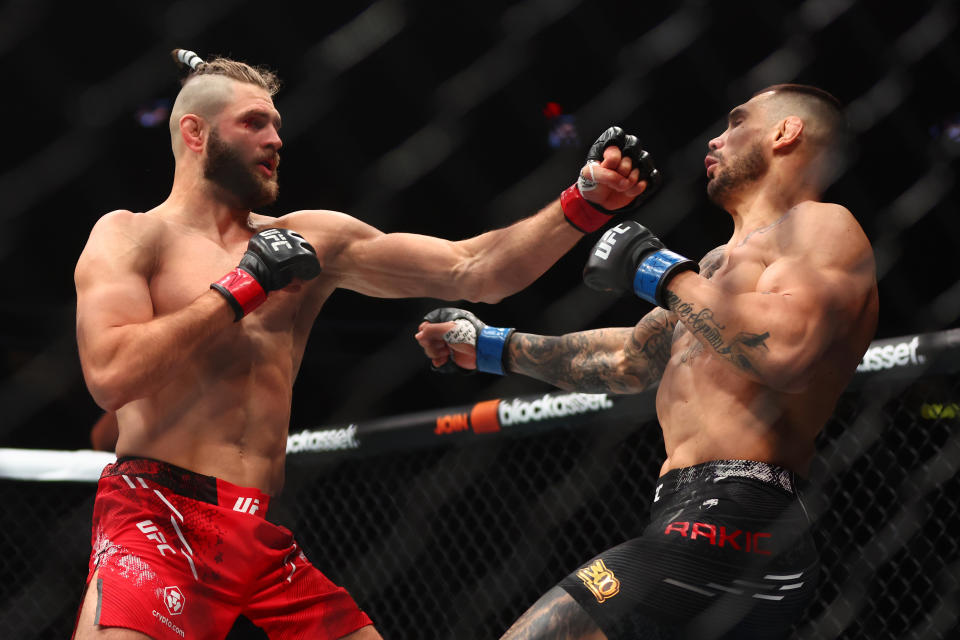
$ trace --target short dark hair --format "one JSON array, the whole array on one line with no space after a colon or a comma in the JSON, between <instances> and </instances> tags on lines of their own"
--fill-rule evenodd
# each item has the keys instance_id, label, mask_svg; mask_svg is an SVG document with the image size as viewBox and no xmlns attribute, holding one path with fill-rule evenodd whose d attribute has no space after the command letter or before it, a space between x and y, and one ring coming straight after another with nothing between
<instances>
[{"instance_id":1,"label":"short dark hair","mask_svg":"<svg viewBox=\"0 0 960 640\"><path fill-rule=\"evenodd\" d=\"M820 163L824 182L829 183L845 163L851 139L851 135L841 102L829 92L816 86L801 84L785 83L772 85L754 93L754 97L762 94L771 92L785 100L789 108L797 107L800 111L799 115L812 119L816 124L811 140L815 146L821 148Z\"/></svg>"},{"instance_id":2,"label":"short dark hair","mask_svg":"<svg viewBox=\"0 0 960 640\"><path fill-rule=\"evenodd\" d=\"M761 94L769 92L792 92L812 96L829 105L838 112L842 112L843 107L840 101L828 91L812 85L787 83L772 85L754 93L754 97Z\"/></svg>"},{"instance_id":3,"label":"short dark hair","mask_svg":"<svg viewBox=\"0 0 960 640\"><path fill-rule=\"evenodd\" d=\"M817 120L819 124L823 126L827 139L821 142L838 150L845 147L849 136L849 131L841 102L829 92L816 86L801 84L786 83L772 85L754 93L753 97L766 93L773 92L780 95L795 98L797 103L804 107L808 114Z\"/></svg>"}]
</instances>

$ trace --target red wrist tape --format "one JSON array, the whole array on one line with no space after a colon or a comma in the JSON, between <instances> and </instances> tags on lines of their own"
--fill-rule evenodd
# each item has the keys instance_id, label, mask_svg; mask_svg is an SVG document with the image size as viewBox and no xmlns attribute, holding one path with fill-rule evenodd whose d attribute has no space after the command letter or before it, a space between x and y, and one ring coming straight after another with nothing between
<instances>
[{"instance_id":1,"label":"red wrist tape","mask_svg":"<svg viewBox=\"0 0 960 640\"><path fill-rule=\"evenodd\" d=\"M263 288L253 276L243 269L236 268L210 286L222 294L223 294L234 310L236 314L235 320L239 320L262 304L266 300L267 295Z\"/></svg>"},{"instance_id":2,"label":"red wrist tape","mask_svg":"<svg viewBox=\"0 0 960 640\"><path fill-rule=\"evenodd\" d=\"M585 233L595 231L609 221L612 215L603 213L590 204L582 195L576 183L575 184L562 192L560 200L561 206L567 220L572 226Z\"/></svg>"}]
</instances>

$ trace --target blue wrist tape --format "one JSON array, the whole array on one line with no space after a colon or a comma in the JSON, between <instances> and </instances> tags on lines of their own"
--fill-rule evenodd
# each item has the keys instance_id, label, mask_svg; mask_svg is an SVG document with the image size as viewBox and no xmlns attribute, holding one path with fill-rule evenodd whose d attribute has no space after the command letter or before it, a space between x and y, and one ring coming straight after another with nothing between
<instances>
[{"instance_id":1,"label":"blue wrist tape","mask_svg":"<svg viewBox=\"0 0 960 640\"><path fill-rule=\"evenodd\" d=\"M477 370L488 373L504 375L502 360L505 344L514 330L513 328L502 328L486 326L482 329L477 339L476 347L477 363Z\"/></svg>"},{"instance_id":2,"label":"blue wrist tape","mask_svg":"<svg viewBox=\"0 0 960 640\"><path fill-rule=\"evenodd\" d=\"M688 258L666 249L661 249L645 257L639 266L634 277L633 288L637 296L654 304L662 306L659 295L663 277L676 264L682 262L690 262Z\"/></svg>"}]
</instances>

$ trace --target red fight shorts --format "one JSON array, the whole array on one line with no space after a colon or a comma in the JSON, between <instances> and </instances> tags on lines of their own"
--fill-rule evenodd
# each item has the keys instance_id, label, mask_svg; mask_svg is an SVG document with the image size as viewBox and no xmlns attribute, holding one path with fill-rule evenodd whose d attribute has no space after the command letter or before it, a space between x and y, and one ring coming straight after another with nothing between
<instances>
[{"instance_id":1,"label":"red fight shorts","mask_svg":"<svg viewBox=\"0 0 960 640\"><path fill-rule=\"evenodd\" d=\"M270 498L256 489L243 488L210 476L201 475L160 461L138 458L123 458L105 468L100 477L93 515L92 550L86 587L97 589L96 624L134 629L159 640L224 638L242 613L274 639L336 639L373 623L344 589L334 584L308 561L289 530L265 520Z\"/></svg>"}]
</instances>

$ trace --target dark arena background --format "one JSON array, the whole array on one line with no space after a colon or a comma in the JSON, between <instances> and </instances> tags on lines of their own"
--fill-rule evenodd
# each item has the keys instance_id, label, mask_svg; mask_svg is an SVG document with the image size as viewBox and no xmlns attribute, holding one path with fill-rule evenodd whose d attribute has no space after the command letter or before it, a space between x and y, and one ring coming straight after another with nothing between
<instances>
[{"instance_id":1,"label":"dark arena background","mask_svg":"<svg viewBox=\"0 0 960 640\"><path fill-rule=\"evenodd\" d=\"M665 177L663 188L635 217L679 252L695 258L729 239L730 217L706 200L703 162L708 140L724 131L727 111L770 83L801 82L822 86L842 100L856 143L826 197L855 212L876 250L881 308L877 340L820 438L810 479L810 509L824 565L815 602L795 629L796 639L957 638L960 579L960 316L958 156L960 152L960 8L955 1L873 2L865 0L628 3L561 0L285 4L242 1L61 3L50 0L10 0L0 5L0 60L6 76L2 107L5 154L0 162L0 269L3 273L0 346L0 638L69 638L85 575L95 478L110 454L90 452L90 429L102 414L85 389L75 348L73 268L94 222L111 209L148 210L166 198L174 172L166 120L179 83L170 48L226 55L276 70L285 83L275 100L284 120L280 199L264 213L320 208L344 211L380 228L461 239L532 214L573 182L590 143L611 123L638 134ZM411 335L437 300L377 300L342 290L332 295L314 328L294 394L287 487L278 504L313 563L350 591L388 639L496 639L540 594L593 554L640 532L664 450L649 396L619 397L568 395L522 377L433 375ZM586 289L579 276L594 237L584 240L530 288L495 305L462 303L492 324L547 334L636 323L650 305ZM241 618L230 639L266 637Z\"/></svg>"}]
</instances>

